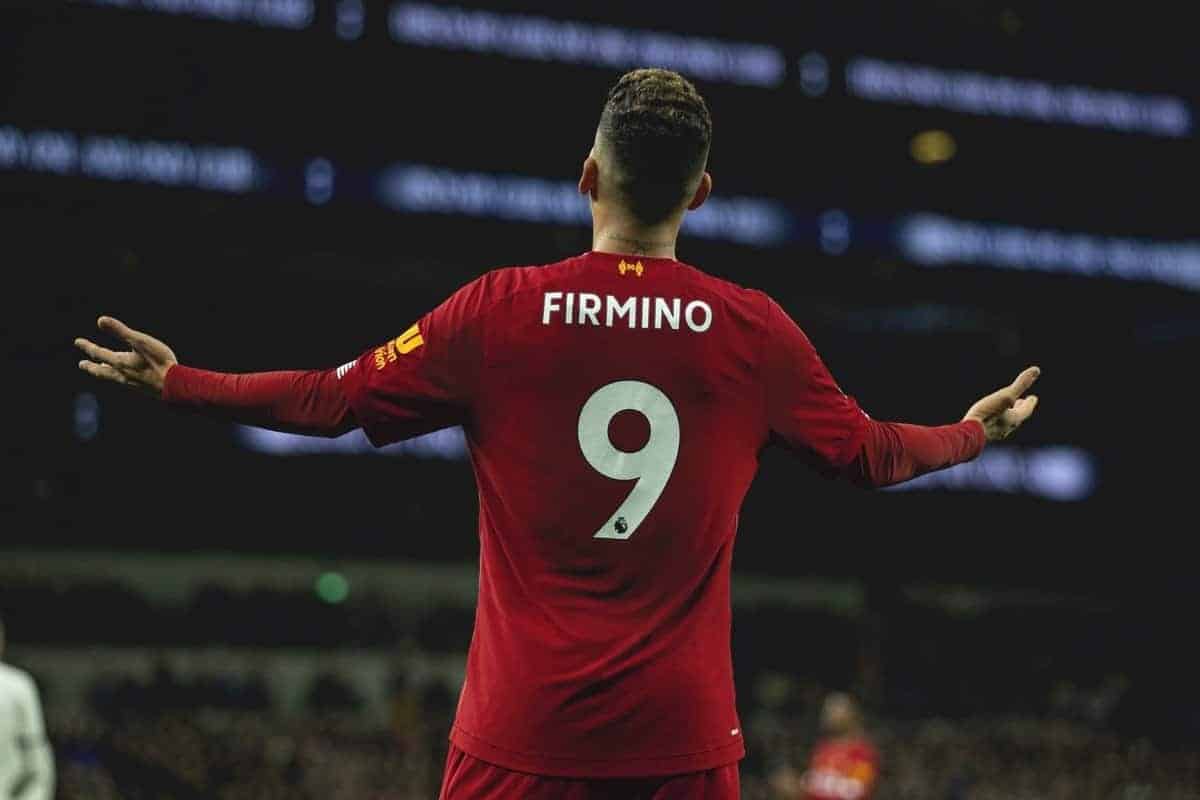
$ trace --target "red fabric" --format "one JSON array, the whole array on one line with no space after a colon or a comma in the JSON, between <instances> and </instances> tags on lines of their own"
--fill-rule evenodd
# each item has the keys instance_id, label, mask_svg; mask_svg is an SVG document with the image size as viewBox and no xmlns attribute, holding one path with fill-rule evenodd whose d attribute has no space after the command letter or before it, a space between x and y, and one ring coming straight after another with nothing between
<instances>
[{"instance_id":1,"label":"red fabric","mask_svg":"<svg viewBox=\"0 0 1200 800\"><path fill-rule=\"evenodd\" d=\"M767 373L768 413L773 434L786 446L805 455L823 472L840 473L861 486L880 487L898 483L937 469L948 467L977 457L987 442L982 425L976 421L966 421L951 425L933 427L874 421L861 411L853 399L843 393L805 335L773 300L768 307Z\"/></svg>"},{"instance_id":2,"label":"red fabric","mask_svg":"<svg viewBox=\"0 0 1200 800\"><path fill-rule=\"evenodd\" d=\"M242 423L297 433L337 436L357 426L338 384L335 371L284 371L242 374L212 372L176 364L167 371L162 396L169 404L206 412Z\"/></svg>"},{"instance_id":3,"label":"red fabric","mask_svg":"<svg viewBox=\"0 0 1200 800\"><path fill-rule=\"evenodd\" d=\"M737 800L740 796L739 773L737 763L702 772L648 779L599 779L551 778L510 771L477 759L451 745L449 751L439 800L605 800Z\"/></svg>"},{"instance_id":4,"label":"red fabric","mask_svg":"<svg viewBox=\"0 0 1200 800\"><path fill-rule=\"evenodd\" d=\"M865 482L886 480L929 465L921 434L874 424L836 384L801 330L767 295L727 284L673 260L591 253L544 267L498 270L466 286L391 342L365 353L342 377L342 390L371 440L379 445L452 424L464 425L480 490L480 587L476 626L452 740L460 750L479 760L517 772L572 778L639 777L698 772L735 762L745 753L734 701L730 648L730 562L739 509L765 443L780 441L830 473L853 473L856 459ZM639 432L618 418L629 408L652 422ZM613 443L613 434L623 447L642 449L623 456ZM915 443L919 451L903 457L894 452Z\"/></svg>"},{"instance_id":5,"label":"red fabric","mask_svg":"<svg viewBox=\"0 0 1200 800\"><path fill-rule=\"evenodd\" d=\"M810 760L809 768L804 777L804 800L869 800L876 788L880 767L880 758L877 750L868 740L861 738L827 740L819 744Z\"/></svg>"},{"instance_id":6,"label":"red fabric","mask_svg":"<svg viewBox=\"0 0 1200 800\"><path fill-rule=\"evenodd\" d=\"M848 477L857 483L871 487L883 487L911 479L925 473L974 459L981 453L986 443L983 425L974 419L951 425L928 427L900 423L870 422L861 448L856 458L846 469Z\"/></svg>"},{"instance_id":7,"label":"red fabric","mask_svg":"<svg viewBox=\"0 0 1200 800\"><path fill-rule=\"evenodd\" d=\"M452 740L464 753L510 770L558 777L642 777L702 771L736 762L745 752L735 705L730 650L730 565L739 508L758 465L759 450L774 437L806 452L830 469L843 469L859 452L869 420L836 386L799 328L766 295L726 283L673 260L590 253L548 266L494 271L465 287L394 340L365 353L340 381L355 416L377 446L454 423L465 426L480 496L480 588L475 632ZM639 408L656 420L642 459L618 456L607 435L608 417L623 408ZM659 497L636 490L638 471L667 477ZM585 422L584 405L601 397L609 407ZM672 443L673 419L678 421L677 453Z\"/></svg>"},{"instance_id":8,"label":"red fabric","mask_svg":"<svg viewBox=\"0 0 1200 800\"><path fill-rule=\"evenodd\" d=\"M854 400L842 391L816 352L810 341L793 320L773 300L767 299L763 378L765 384L767 420L772 436L787 447L806 455L812 464L824 472L835 472L856 457L866 436L870 421Z\"/></svg>"},{"instance_id":9,"label":"red fabric","mask_svg":"<svg viewBox=\"0 0 1200 800\"><path fill-rule=\"evenodd\" d=\"M859 472L867 484L947 461L943 454L921 450L921 434L873 423L836 384L801 331L768 296L718 280L674 260L590 253L548 266L497 270L471 283L394 339L333 372L224 375L174 366L163 395L174 404L218 411L239 421L308 433L338 433L357 422L376 446L459 423L465 428L479 490L480 579L476 625L452 740L465 754L511 771L567 778L641 778L701 772L734 763L745 754L736 711L730 653L730 563L740 507L766 443L779 440L829 473ZM643 424L627 425L630 408Z\"/></svg>"}]
</instances>

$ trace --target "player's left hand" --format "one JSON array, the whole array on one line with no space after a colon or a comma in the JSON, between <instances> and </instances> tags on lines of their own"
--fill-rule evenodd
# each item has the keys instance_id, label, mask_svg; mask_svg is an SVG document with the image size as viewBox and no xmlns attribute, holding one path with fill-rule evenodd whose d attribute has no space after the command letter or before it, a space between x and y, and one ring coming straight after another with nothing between
<instances>
[{"instance_id":1,"label":"player's left hand","mask_svg":"<svg viewBox=\"0 0 1200 800\"><path fill-rule=\"evenodd\" d=\"M102 316L97 320L97 326L100 330L111 334L124 341L131 349L123 352L117 352L100 346L84 338L76 338L74 344L87 355L89 359L78 362L80 369L95 377L131 387L161 398L166 372L177 363L177 358L171 349L161 341L142 332L134 330L112 317Z\"/></svg>"},{"instance_id":2,"label":"player's left hand","mask_svg":"<svg viewBox=\"0 0 1200 800\"><path fill-rule=\"evenodd\" d=\"M974 419L982 424L988 441L998 441L1006 438L1031 416L1038 403L1038 396L1025 394L1040 375L1040 367L1033 366L1022 371L1010 385L988 395L976 402L968 411L963 420Z\"/></svg>"}]
</instances>

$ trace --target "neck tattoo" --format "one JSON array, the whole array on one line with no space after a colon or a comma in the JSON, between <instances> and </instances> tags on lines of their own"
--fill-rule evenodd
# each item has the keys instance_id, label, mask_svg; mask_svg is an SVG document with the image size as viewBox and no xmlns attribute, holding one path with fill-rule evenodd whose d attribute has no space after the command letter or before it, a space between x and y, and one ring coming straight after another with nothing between
<instances>
[{"instance_id":1,"label":"neck tattoo","mask_svg":"<svg viewBox=\"0 0 1200 800\"><path fill-rule=\"evenodd\" d=\"M633 253L641 255L648 255L653 250L669 250L673 245L671 241L659 242L621 236L610 234L604 234L601 238L619 242L629 247Z\"/></svg>"}]
</instances>

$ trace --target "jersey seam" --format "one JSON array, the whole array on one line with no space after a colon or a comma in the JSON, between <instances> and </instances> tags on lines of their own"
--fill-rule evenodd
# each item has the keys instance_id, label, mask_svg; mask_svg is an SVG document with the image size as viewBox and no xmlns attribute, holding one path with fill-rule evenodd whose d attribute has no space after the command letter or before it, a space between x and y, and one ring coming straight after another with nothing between
<instances>
[{"instance_id":1,"label":"jersey seam","mask_svg":"<svg viewBox=\"0 0 1200 800\"><path fill-rule=\"evenodd\" d=\"M477 360L475 377L472 395L471 412L471 420L473 423L478 399L482 393L485 366L487 361L485 328L487 324L487 315L482 309L475 314L475 320L478 326L480 342L477 348ZM487 302L488 309L494 307L525 291L535 291L536 289L526 286L511 289ZM537 267L527 266L513 266L497 267L487 271L472 283L480 283L489 277L502 273L526 269L537 269ZM572 260L577 257L573 257L565 260Z\"/></svg>"},{"instance_id":2,"label":"jersey seam","mask_svg":"<svg viewBox=\"0 0 1200 800\"><path fill-rule=\"evenodd\" d=\"M766 305L763 330L763 339L760 350L760 362L759 367L762 375L763 393L762 401L763 405L764 435L765 443L770 441L771 431L769 371L767 363L770 334L770 324L772 308L772 298L764 292L765 305Z\"/></svg>"},{"instance_id":3,"label":"jersey seam","mask_svg":"<svg viewBox=\"0 0 1200 800\"><path fill-rule=\"evenodd\" d=\"M874 421L865 418L857 431L849 436L839 451L837 469L842 471L851 464L858 456L866 440L869 428Z\"/></svg>"},{"instance_id":4,"label":"jersey seam","mask_svg":"<svg viewBox=\"0 0 1200 800\"><path fill-rule=\"evenodd\" d=\"M521 286L510 289L504 293L488 301L489 308L499 305L524 292L534 292L544 287L540 286ZM505 272L521 270L538 270L560 263L577 260L580 256L575 256L553 264L541 266L511 266L495 268L485 273L478 280L494 275ZM486 314L479 312L478 317L481 330L485 323ZM479 349L481 366L485 359L485 349L482 345Z\"/></svg>"}]
</instances>

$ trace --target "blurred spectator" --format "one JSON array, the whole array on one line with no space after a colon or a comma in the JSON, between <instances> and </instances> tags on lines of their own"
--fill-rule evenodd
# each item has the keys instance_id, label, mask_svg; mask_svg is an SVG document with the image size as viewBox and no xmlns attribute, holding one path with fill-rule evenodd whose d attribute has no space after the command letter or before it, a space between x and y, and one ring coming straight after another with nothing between
<instances>
[{"instance_id":1,"label":"blurred spectator","mask_svg":"<svg viewBox=\"0 0 1200 800\"><path fill-rule=\"evenodd\" d=\"M0 619L0 797L4 800L50 800L54 794L54 762L46 735L38 690L31 677L23 671L3 663L5 644L5 628Z\"/></svg>"},{"instance_id":2,"label":"blurred spectator","mask_svg":"<svg viewBox=\"0 0 1200 800\"><path fill-rule=\"evenodd\" d=\"M831 693L822 704L820 724L822 737L812 754L808 769L801 774L785 766L772 777L772 786L780 798L795 800L868 800L873 795L879 773L879 753L867 737L861 711L853 698L845 693Z\"/></svg>"}]
</instances>

